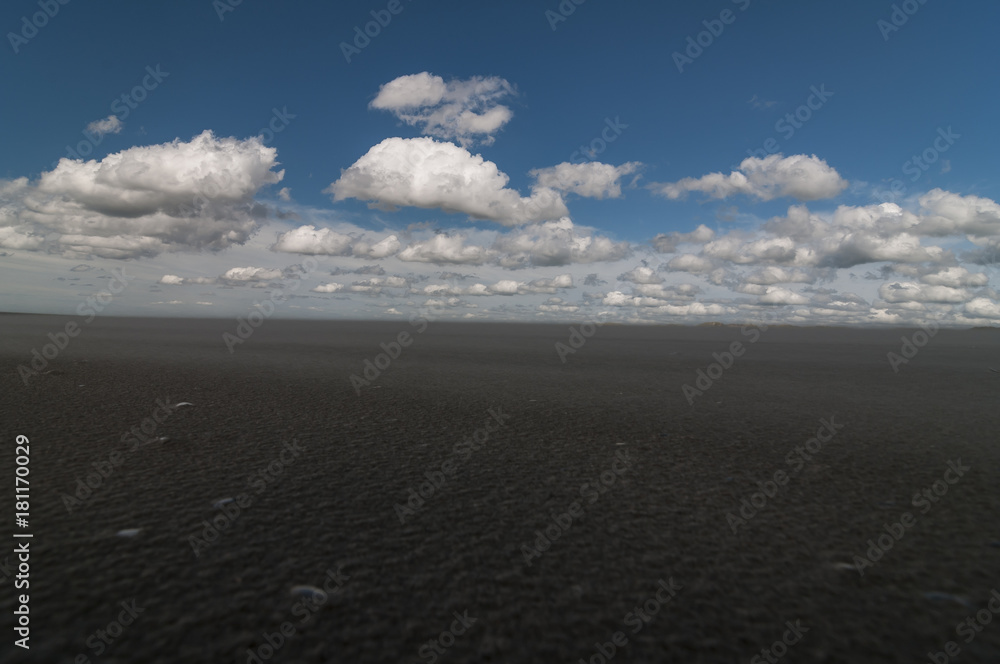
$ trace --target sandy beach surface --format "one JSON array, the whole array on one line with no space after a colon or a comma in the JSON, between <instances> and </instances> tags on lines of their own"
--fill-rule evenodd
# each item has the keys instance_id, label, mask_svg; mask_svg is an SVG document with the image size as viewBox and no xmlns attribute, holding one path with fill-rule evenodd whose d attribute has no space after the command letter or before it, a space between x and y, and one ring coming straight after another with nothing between
<instances>
[{"instance_id":1,"label":"sandy beach surface","mask_svg":"<svg viewBox=\"0 0 1000 664\"><path fill-rule=\"evenodd\" d=\"M1000 372L1000 331L877 329L600 326L573 333L570 325L267 321L242 340L235 321L96 318L34 373L19 372L76 317L1 315L0 370L6 538L3 565L4 662L511 662L895 662L1000 662ZM30 439L30 526L14 527L15 439ZM10 532L30 533L30 590L14 590L17 561ZM14 647L13 616L20 592L30 593L30 651Z\"/></svg>"}]
</instances>

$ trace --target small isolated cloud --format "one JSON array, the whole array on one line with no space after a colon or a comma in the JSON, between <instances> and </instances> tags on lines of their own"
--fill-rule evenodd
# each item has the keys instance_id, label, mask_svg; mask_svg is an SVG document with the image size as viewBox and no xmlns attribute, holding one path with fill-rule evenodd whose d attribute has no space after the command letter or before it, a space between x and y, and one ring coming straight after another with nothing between
<instances>
[{"instance_id":1,"label":"small isolated cloud","mask_svg":"<svg viewBox=\"0 0 1000 664\"><path fill-rule=\"evenodd\" d=\"M785 157L779 153L762 158L750 157L741 162L739 170L726 175L719 173L712 173L699 178L685 178L677 182L649 185L654 192L672 199L684 198L688 192L697 191L719 199L740 194L754 197L764 201L786 196L805 201L829 198L838 195L850 184L822 159L802 154Z\"/></svg>"},{"instance_id":2,"label":"small isolated cloud","mask_svg":"<svg viewBox=\"0 0 1000 664\"><path fill-rule=\"evenodd\" d=\"M340 178L323 191L332 195L335 202L351 198L370 202L371 207L390 210L406 206L467 214L471 217L511 225L555 219L568 214L564 201L555 190L537 186L530 197L522 197L517 191L507 188L509 177L498 169L496 164L451 143L440 142L430 138L389 138L376 145L341 174Z\"/></svg>"},{"instance_id":3,"label":"small isolated cloud","mask_svg":"<svg viewBox=\"0 0 1000 664\"><path fill-rule=\"evenodd\" d=\"M279 279L284 275L282 270L270 268L252 267L236 267L228 270L219 278L225 281L231 283L264 282Z\"/></svg>"},{"instance_id":4,"label":"small isolated cloud","mask_svg":"<svg viewBox=\"0 0 1000 664\"><path fill-rule=\"evenodd\" d=\"M279 252L315 255L345 256L350 255L355 238L349 235L339 233L327 228L317 228L312 225L305 225L279 235L275 244L271 246L271 250Z\"/></svg>"},{"instance_id":5,"label":"small isolated cloud","mask_svg":"<svg viewBox=\"0 0 1000 664\"><path fill-rule=\"evenodd\" d=\"M335 293L343 291L345 289L345 285L341 283L332 282L330 283L323 284L311 289L312 292L323 293Z\"/></svg>"},{"instance_id":6,"label":"small isolated cloud","mask_svg":"<svg viewBox=\"0 0 1000 664\"><path fill-rule=\"evenodd\" d=\"M281 201L285 202L289 202L292 200L290 192L290 188L286 187L282 187L278 192L278 197Z\"/></svg>"},{"instance_id":7,"label":"small isolated cloud","mask_svg":"<svg viewBox=\"0 0 1000 664\"><path fill-rule=\"evenodd\" d=\"M182 277L175 275L165 275L161 277L158 283L170 285L180 285L184 284L184 280Z\"/></svg>"},{"instance_id":8,"label":"small isolated cloud","mask_svg":"<svg viewBox=\"0 0 1000 664\"><path fill-rule=\"evenodd\" d=\"M492 144L496 134L513 116L511 109L499 102L505 98L516 94L514 87L504 79L496 77L473 77L465 80L453 79L446 82L442 77L423 72L418 74L402 76L382 85L370 108L389 111L406 124L419 127L423 134L457 142L466 147L477 141L487 145Z\"/></svg>"},{"instance_id":9,"label":"small isolated cloud","mask_svg":"<svg viewBox=\"0 0 1000 664\"><path fill-rule=\"evenodd\" d=\"M124 126L120 119L115 115L110 115L103 119L92 122L87 125L87 132L101 137L108 134L118 134Z\"/></svg>"},{"instance_id":10,"label":"small isolated cloud","mask_svg":"<svg viewBox=\"0 0 1000 664\"><path fill-rule=\"evenodd\" d=\"M763 109L765 110L777 105L778 101L769 101L761 99L758 94L754 94L752 98L747 102L755 109Z\"/></svg>"},{"instance_id":11,"label":"small isolated cloud","mask_svg":"<svg viewBox=\"0 0 1000 664\"><path fill-rule=\"evenodd\" d=\"M574 163L564 162L553 167L532 170L529 174L535 178L538 186L586 197L601 199L606 197L617 198L621 196L620 178L635 172L642 165L638 162L630 162L617 166L598 162Z\"/></svg>"}]
</instances>

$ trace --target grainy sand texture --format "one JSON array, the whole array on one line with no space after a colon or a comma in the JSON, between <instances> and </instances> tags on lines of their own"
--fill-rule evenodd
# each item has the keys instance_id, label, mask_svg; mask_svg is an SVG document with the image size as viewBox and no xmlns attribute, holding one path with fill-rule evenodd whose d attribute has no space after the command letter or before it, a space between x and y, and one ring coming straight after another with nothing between
<instances>
[{"instance_id":1,"label":"grainy sand texture","mask_svg":"<svg viewBox=\"0 0 1000 664\"><path fill-rule=\"evenodd\" d=\"M97 318L33 375L18 373L66 322L59 316L2 315L0 321L4 521L12 527L16 435L30 439L31 651L12 646L14 553L4 546L4 662L496 662L926 662L952 645L958 662L1000 662L1000 373L1000 334L996 329L952 330L709 327L548 325L267 321L229 352L222 334L236 334L235 321Z\"/></svg>"}]
</instances>

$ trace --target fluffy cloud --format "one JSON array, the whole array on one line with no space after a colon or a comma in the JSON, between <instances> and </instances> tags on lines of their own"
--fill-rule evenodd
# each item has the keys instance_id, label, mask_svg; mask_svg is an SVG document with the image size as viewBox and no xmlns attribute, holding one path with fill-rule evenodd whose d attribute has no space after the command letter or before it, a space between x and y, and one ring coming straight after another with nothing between
<instances>
[{"instance_id":1,"label":"fluffy cloud","mask_svg":"<svg viewBox=\"0 0 1000 664\"><path fill-rule=\"evenodd\" d=\"M322 284L310 290L313 292L322 293L334 293L343 291L345 289L345 285L341 283L331 282L330 283Z\"/></svg>"},{"instance_id":2,"label":"fluffy cloud","mask_svg":"<svg viewBox=\"0 0 1000 664\"><path fill-rule=\"evenodd\" d=\"M400 250L401 244L396 235L390 235L371 245L366 239L359 240L355 243L353 251L354 255L374 259L379 259L391 256Z\"/></svg>"},{"instance_id":3,"label":"fluffy cloud","mask_svg":"<svg viewBox=\"0 0 1000 664\"><path fill-rule=\"evenodd\" d=\"M902 233L889 237L881 237L865 232L853 232L829 237L818 243L817 252L808 262L815 265L842 268L867 263L889 261L906 263L925 262L940 262L946 258L945 250L935 246L926 247L922 245L919 237L908 233Z\"/></svg>"},{"instance_id":4,"label":"fluffy cloud","mask_svg":"<svg viewBox=\"0 0 1000 664\"><path fill-rule=\"evenodd\" d=\"M632 287L633 294L645 298L668 301L688 301L693 299L697 294L701 292L700 288L692 284L683 284L675 286L666 286L662 284L637 284Z\"/></svg>"},{"instance_id":5,"label":"fluffy cloud","mask_svg":"<svg viewBox=\"0 0 1000 664\"><path fill-rule=\"evenodd\" d=\"M175 251L208 249L215 251L244 243L256 230L261 210L252 199L261 187L281 181L284 171L274 172L277 150L264 146L259 139L217 138L208 130L188 142L175 141L159 145L134 147L108 156L100 161L61 160L53 171L43 173L38 182L29 184L23 179L0 184L0 247L41 250L73 257L133 258Z\"/></svg>"},{"instance_id":6,"label":"fluffy cloud","mask_svg":"<svg viewBox=\"0 0 1000 664\"><path fill-rule=\"evenodd\" d=\"M617 277L618 280L631 282L637 284L661 284L663 280L654 269L647 266L640 266L626 273L622 274Z\"/></svg>"},{"instance_id":7,"label":"fluffy cloud","mask_svg":"<svg viewBox=\"0 0 1000 664\"><path fill-rule=\"evenodd\" d=\"M685 178L675 183L650 185L654 191L671 199L683 198L690 191L702 192L714 198L724 198L739 194L755 197L765 201L788 196L804 201L828 198L838 195L848 186L848 182L823 160L815 156L797 155L786 157L780 154L773 154L764 158L750 157L741 162L739 170L726 175L719 173L712 173L699 178Z\"/></svg>"},{"instance_id":8,"label":"fluffy cloud","mask_svg":"<svg viewBox=\"0 0 1000 664\"><path fill-rule=\"evenodd\" d=\"M542 278L534 280L523 285L521 292L530 293L554 293L558 290L572 288L574 285L571 274L562 274L552 278Z\"/></svg>"},{"instance_id":9,"label":"fluffy cloud","mask_svg":"<svg viewBox=\"0 0 1000 664\"><path fill-rule=\"evenodd\" d=\"M396 235L390 235L375 243L363 237L358 237L337 232L327 228L317 228L312 225L305 225L279 235L275 243L271 247L272 251L310 255L353 256L378 259L394 255L399 249L401 245Z\"/></svg>"},{"instance_id":10,"label":"fluffy cloud","mask_svg":"<svg viewBox=\"0 0 1000 664\"><path fill-rule=\"evenodd\" d=\"M968 314L979 318L1000 319L1000 303L984 297L978 297L971 300L965 304L964 309Z\"/></svg>"},{"instance_id":11,"label":"fluffy cloud","mask_svg":"<svg viewBox=\"0 0 1000 664\"><path fill-rule=\"evenodd\" d=\"M651 243L656 250L661 253L671 253L675 252L679 244L686 243L704 244L711 241L715 238L715 231L702 224L698 226L695 230L689 233L685 233L673 232L665 234L659 234L652 239Z\"/></svg>"},{"instance_id":12,"label":"fluffy cloud","mask_svg":"<svg viewBox=\"0 0 1000 664\"><path fill-rule=\"evenodd\" d=\"M471 296L545 294L553 294L560 290L574 287L572 276L568 274L563 274L552 278L542 278L527 282L512 280L501 280L491 285L477 283L467 287L460 287L444 284L430 284L416 291L420 294L436 296Z\"/></svg>"},{"instance_id":13,"label":"fluffy cloud","mask_svg":"<svg viewBox=\"0 0 1000 664\"><path fill-rule=\"evenodd\" d=\"M817 276L803 270L789 270L774 266L766 266L753 272L746 277L746 282L752 284L771 285L781 283L815 283Z\"/></svg>"},{"instance_id":14,"label":"fluffy cloud","mask_svg":"<svg viewBox=\"0 0 1000 664\"><path fill-rule=\"evenodd\" d=\"M942 262L949 260L950 254L940 247L923 245L917 231L924 217L903 210L895 204L886 203L864 207L840 206L831 214L820 217L803 206L791 206L786 216L772 219L762 226L763 237L737 232L720 237L704 246L705 255L739 264L769 263L805 267L844 268L867 263L890 261L899 263Z\"/></svg>"},{"instance_id":15,"label":"fluffy cloud","mask_svg":"<svg viewBox=\"0 0 1000 664\"><path fill-rule=\"evenodd\" d=\"M355 282L343 289L350 292L363 293L371 295L379 295L385 292L386 289L392 289L409 288L409 281L403 277L395 276L387 276L385 277L377 277ZM326 292L337 292L335 291L323 291Z\"/></svg>"},{"instance_id":16,"label":"fluffy cloud","mask_svg":"<svg viewBox=\"0 0 1000 664\"><path fill-rule=\"evenodd\" d=\"M631 307L646 308L649 314L659 314L672 317L702 317L711 316L715 317L732 313L732 309L716 303L693 302L682 304L667 304L658 299L627 295L619 291L612 291L605 296L602 301L603 305L618 307Z\"/></svg>"},{"instance_id":17,"label":"fluffy cloud","mask_svg":"<svg viewBox=\"0 0 1000 664\"><path fill-rule=\"evenodd\" d=\"M349 235L339 233L327 228L318 229L312 225L305 225L279 235L275 244L271 246L272 251L313 255L347 256L351 254L355 238Z\"/></svg>"},{"instance_id":18,"label":"fluffy cloud","mask_svg":"<svg viewBox=\"0 0 1000 664\"><path fill-rule=\"evenodd\" d=\"M734 233L717 239L705 245L703 252L706 256L727 261L738 264L755 264L770 261L782 263L790 262L795 259L798 248L795 242L791 238L783 237L767 237L745 241Z\"/></svg>"},{"instance_id":19,"label":"fluffy cloud","mask_svg":"<svg viewBox=\"0 0 1000 664\"><path fill-rule=\"evenodd\" d=\"M504 98L516 94L513 86L506 80L496 77L474 77L464 80L453 79L446 82L442 77L424 72L397 78L383 85L369 107L375 109L389 111L406 124L419 127L423 134L449 140L455 140L465 147L478 140L487 145L494 143L496 133L514 116L508 107L499 103Z\"/></svg>"},{"instance_id":20,"label":"fluffy cloud","mask_svg":"<svg viewBox=\"0 0 1000 664\"><path fill-rule=\"evenodd\" d=\"M236 267L228 270L220 277L223 281L240 283L245 282L264 282L282 278L284 274L282 270L270 268L252 267Z\"/></svg>"},{"instance_id":21,"label":"fluffy cloud","mask_svg":"<svg viewBox=\"0 0 1000 664\"><path fill-rule=\"evenodd\" d=\"M973 287L980 287L988 285L989 279L987 275L983 273L970 273L966 268L955 266L924 274L920 278L921 282L935 286L944 286L952 288Z\"/></svg>"},{"instance_id":22,"label":"fluffy cloud","mask_svg":"<svg viewBox=\"0 0 1000 664\"><path fill-rule=\"evenodd\" d=\"M165 285L210 285L217 284L229 287L249 286L254 287L262 287L269 282L278 280L302 278L303 270L302 265L293 265L283 269L256 267L252 266L231 268L217 277L182 277L170 274L163 275L157 283Z\"/></svg>"},{"instance_id":23,"label":"fluffy cloud","mask_svg":"<svg viewBox=\"0 0 1000 664\"><path fill-rule=\"evenodd\" d=\"M490 287L481 283L477 283L467 287L462 287L445 284L429 284L418 290L416 292L423 295L446 296L486 296L494 294L490 289Z\"/></svg>"},{"instance_id":24,"label":"fluffy cloud","mask_svg":"<svg viewBox=\"0 0 1000 664\"><path fill-rule=\"evenodd\" d=\"M407 206L467 214L471 217L511 225L555 219L568 213L561 195L551 189L538 186L527 199L507 186L509 179L494 163L451 143L438 142L430 138L389 138L374 146L325 190L337 201L353 198L370 202L372 206L384 209Z\"/></svg>"},{"instance_id":25,"label":"fluffy cloud","mask_svg":"<svg viewBox=\"0 0 1000 664\"><path fill-rule=\"evenodd\" d=\"M630 162L617 166L597 162L575 163L563 162L554 167L530 170L530 175L535 178L538 186L591 198L602 199L606 197L617 198L621 196L620 178L634 172L642 165L637 162Z\"/></svg>"},{"instance_id":26,"label":"fluffy cloud","mask_svg":"<svg viewBox=\"0 0 1000 664\"><path fill-rule=\"evenodd\" d=\"M271 250L304 254L322 254L378 259L394 257L403 262L429 263L439 265L474 265L495 264L508 268L541 267L620 260L631 254L629 242L616 242L577 227L567 217L557 221L529 225L506 233L496 233L491 247L474 244L462 233L439 233L428 239L413 241L404 247L393 234L375 243L355 233L347 234L308 225L280 234Z\"/></svg>"},{"instance_id":27,"label":"fluffy cloud","mask_svg":"<svg viewBox=\"0 0 1000 664\"><path fill-rule=\"evenodd\" d=\"M708 272L714 269L715 265L714 262L706 258L692 254L681 254L670 260L666 265L667 269L671 271L682 271L696 274Z\"/></svg>"},{"instance_id":28,"label":"fluffy cloud","mask_svg":"<svg viewBox=\"0 0 1000 664\"><path fill-rule=\"evenodd\" d=\"M938 189L934 189L919 198L920 205L927 213L916 230L924 235L939 236L966 234L977 237L1000 236L1000 205L989 199L973 196L963 196Z\"/></svg>"},{"instance_id":29,"label":"fluffy cloud","mask_svg":"<svg viewBox=\"0 0 1000 664\"><path fill-rule=\"evenodd\" d=\"M768 287L763 295L761 295L758 301L760 304L777 305L803 305L809 303L809 298L781 287Z\"/></svg>"},{"instance_id":30,"label":"fluffy cloud","mask_svg":"<svg viewBox=\"0 0 1000 664\"><path fill-rule=\"evenodd\" d=\"M499 236L492 248L502 254L498 259L499 264L505 267L552 266L620 260L631 254L631 248L628 242L616 243L608 238L580 232L568 218L526 227L518 231Z\"/></svg>"},{"instance_id":31,"label":"fluffy cloud","mask_svg":"<svg viewBox=\"0 0 1000 664\"><path fill-rule=\"evenodd\" d=\"M894 282L882 284L879 289L879 296L887 302L894 303L910 302L955 304L969 301L972 297L967 290L943 286L935 286L910 282Z\"/></svg>"},{"instance_id":32,"label":"fluffy cloud","mask_svg":"<svg viewBox=\"0 0 1000 664\"><path fill-rule=\"evenodd\" d=\"M490 252L483 247L472 245L466 245L466 238L460 235L447 235L439 234L429 240L415 243L408 246L397 254L397 258L402 261L432 263L440 265L447 264L457 264L480 265L486 262L491 256Z\"/></svg>"}]
</instances>

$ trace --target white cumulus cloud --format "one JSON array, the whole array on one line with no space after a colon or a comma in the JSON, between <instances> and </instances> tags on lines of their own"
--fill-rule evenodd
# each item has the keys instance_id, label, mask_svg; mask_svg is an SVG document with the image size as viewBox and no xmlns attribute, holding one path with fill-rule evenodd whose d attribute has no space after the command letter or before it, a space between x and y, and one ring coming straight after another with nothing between
<instances>
[{"instance_id":1,"label":"white cumulus cloud","mask_svg":"<svg viewBox=\"0 0 1000 664\"><path fill-rule=\"evenodd\" d=\"M407 206L467 214L471 217L511 225L555 219L568 213L561 195L546 187L537 187L530 197L522 197L517 191L507 188L509 177L498 169L496 164L451 143L440 142L430 138L389 138L376 145L341 174L340 178L325 190L337 201L353 198L370 202L373 207L384 209Z\"/></svg>"},{"instance_id":2,"label":"white cumulus cloud","mask_svg":"<svg viewBox=\"0 0 1000 664\"><path fill-rule=\"evenodd\" d=\"M515 89L507 80L497 77L473 77L465 80L453 79L448 81L427 72L402 76L382 85L370 108L389 111L406 124L419 127L423 134L449 140L454 140L466 147L477 141L488 145L494 142L496 133L514 117L511 109L499 102L505 98L516 95Z\"/></svg>"},{"instance_id":3,"label":"white cumulus cloud","mask_svg":"<svg viewBox=\"0 0 1000 664\"><path fill-rule=\"evenodd\" d=\"M651 185L654 191L672 199L682 198L689 192L695 191L704 193L714 198L724 198L739 194L750 196L766 201L781 197L790 197L805 201L830 198L839 194L848 186L848 182L839 175L836 170L814 155L794 155L786 157L780 154L773 154L764 158L750 157L741 162L739 170L729 174L713 173L697 178L685 178L677 182Z\"/></svg>"},{"instance_id":4,"label":"white cumulus cloud","mask_svg":"<svg viewBox=\"0 0 1000 664\"><path fill-rule=\"evenodd\" d=\"M631 255L631 247L628 242L615 242L606 237L592 235L577 228L568 218L533 225L499 236L492 247L502 255L497 259L501 266L514 268L532 266L559 266L577 263L589 263L619 260Z\"/></svg>"},{"instance_id":5,"label":"white cumulus cloud","mask_svg":"<svg viewBox=\"0 0 1000 664\"><path fill-rule=\"evenodd\" d=\"M538 186L569 193L574 193L580 196L601 199L606 197L617 198L621 196L620 178L636 171L642 165L637 162L630 162L617 166L598 162L574 163L564 162L552 167L532 170L529 174L535 178Z\"/></svg>"},{"instance_id":6,"label":"white cumulus cloud","mask_svg":"<svg viewBox=\"0 0 1000 664\"><path fill-rule=\"evenodd\" d=\"M0 247L40 250L76 258L93 256L124 259L176 251L208 249L215 251L244 243L258 228L259 209L253 197L261 187L281 181L284 172L271 170L277 165L275 148L265 147L259 139L217 138L207 130L186 143L179 140L159 145L139 146L106 156L100 161L61 159L54 170L43 173L37 182L28 184L23 178L0 185Z\"/></svg>"},{"instance_id":7,"label":"white cumulus cloud","mask_svg":"<svg viewBox=\"0 0 1000 664\"><path fill-rule=\"evenodd\" d=\"M397 254L397 258L402 261L432 263L440 265L447 264L457 264L480 265L486 262L492 254L486 249L479 246L466 244L466 238L460 235L447 235L439 234L428 240L414 243L408 246Z\"/></svg>"}]
</instances>

